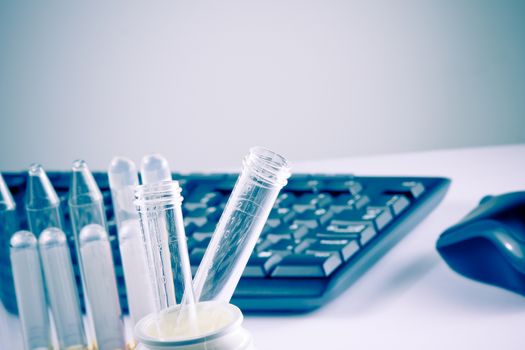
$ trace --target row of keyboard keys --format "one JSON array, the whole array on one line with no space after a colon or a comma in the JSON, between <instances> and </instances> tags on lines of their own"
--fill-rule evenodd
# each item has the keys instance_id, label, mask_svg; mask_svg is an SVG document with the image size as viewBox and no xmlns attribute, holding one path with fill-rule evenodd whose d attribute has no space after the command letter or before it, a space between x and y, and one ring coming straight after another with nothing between
<instances>
[{"instance_id":1,"label":"row of keyboard keys","mask_svg":"<svg viewBox=\"0 0 525 350\"><path fill-rule=\"evenodd\" d=\"M347 180L332 185L347 193L329 193L319 192L320 184L305 180L294 185L293 192L283 192L278 197L255 249L243 273L243 277L254 278L320 278L330 276L337 268L350 259L397 216L407 209L411 200L422 193L421 186L411 182L398 185L372 198L362 192L363 188L359 183ZM197 187L195 192L191 193L185 205L185 218L189 239L190 257L193 274L200 261L211 238L227 195L204 188ZM301 189L309 189L310 193L299 193Z\"/></svg>"},{"instance_id":2,"label":"row of keyboard keys","mask_svg":"<svg viewBox=\"0 0 525 350\"><path fill-rule=\"evenodd\" d=\"M316 232L313 237L320 239L357 239L361 245L365 245L376 235L376 231L374 227L370 223L366 222L351 222L353 223L339 224L332 224L327 227L326 230Z\"/></svg>"}]
</instances>

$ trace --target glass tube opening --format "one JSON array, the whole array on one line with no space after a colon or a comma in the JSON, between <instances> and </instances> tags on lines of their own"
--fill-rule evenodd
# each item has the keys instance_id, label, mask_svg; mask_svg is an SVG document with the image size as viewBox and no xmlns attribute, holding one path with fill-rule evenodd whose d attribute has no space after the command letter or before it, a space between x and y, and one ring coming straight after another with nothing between
<instances>
[{"instance_id":1,"label":"glass tube opening","mask_svg":"<svg viewBox=\"0 0 525 350\"><path fill-rule=\"evenodd\" d=\"M280 155L270 150L260 147L253 147L243 161L244 169L248 169L255 180L257 180L261 186L269 187L276 186L282 187L287 184L287 180L291 174L289 165L286 159Z\"/></svg>"},{"instance_id":2,"label":"glass tube opening","mask_svg":"<svg viewBox=\"0 0 525 350\"><path fill-rule=\"evenodd\" d=\"M175 206L180 206L184 197L181 196L181 191L178 181L163 181L163 182L147 184L136 187L135 196L135 204L140 210L151 211L165 210L173 208Z\"/></svg>"}]
</instances>

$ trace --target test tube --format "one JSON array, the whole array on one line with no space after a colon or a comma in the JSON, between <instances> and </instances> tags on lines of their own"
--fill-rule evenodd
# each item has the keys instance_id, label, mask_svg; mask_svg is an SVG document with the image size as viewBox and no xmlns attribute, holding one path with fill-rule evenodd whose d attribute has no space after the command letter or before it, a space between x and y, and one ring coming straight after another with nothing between
<instances>
[{"instance_id":1,"label":"test tube","mask_svg":"<svg viewBox=\"0 0 525 350\"><path fill-rule=\"evenodd\" d=\"M121 257L131 321L133 326L143 317L155 311L155 301L148 268L145 247L142 238L138 213L133 203L135 186L138 186L138 175L134 164L131 160L121 157L115 157L110 164L108 173L118 234Z\"/></svg>"},{"instance_id":2,"label":"test tube","mask_svg":"<svg viewBox=\"0 0 525 350\"><path fill-rule=\"evenodd\" d=\"M147 223L147 214L143 211L141 217L141 228L144 235L145 248L150 274L151 284L153 289L155 301L155 311L158 312L163 309L176 305L175 287L171 265L171 259L169 243L169 234L164 230L160 230L156 228L152 228L154 235L150 236L150 229ZM158 184L163 182L172 180L170 168L166 159L161 154L151 154L143 157L141 164L141 179L144 186ZM166 220L162 215L157 215L159 220ZM137 205L136 210L140 212L140 208ZM160 274L158 268L163 268ZM161 222L156 225L162 225Z\"/></svg>"},{"instance_id":3,"label":"test tube","mask_svg":"<svg viewBox=\"0 0 525 350\"><path fill-rule=\"evenodd\" d=\"M16 296L20 320L22 327L25 349L29 350L36 349L48 349L52 347L50 332L50 326L41 269L36 237L30 231L18 231L11 237L10 244L10 256L14 280Z\"/></svg>"},{"instance_id":4,"label":"test tube","mask_svg":"<svg viewBox=\"0 0 525 350\"><path fill-rule=\"evenodd\" d=\"M32 164L28 172L27 184L25 198L25 207L30 231L38 237L43 230L49 227L53 227L62 228L62 217L60 209L60 200L53 187L42 166L38 164Z\"/></svg>"},{"instance_id":5,"label":"test tube","mask_svg":"<svg viewBox=\"0 0 525 350\"><path fill-rule=\"evenodd\" d=\"M151 154L143 157L141 165L141 172L142 184L148 184L155 183L172 180L171 172L169 165L167 161L162 155L158 154Z\"/></svg>"},{"instance_id":6,"label":"test tube","mask_svg":"<svg viewBox=\"0 0 525 350\"><path fill-rule=\"evenodd\" d=\"M157 312L181 303L184 297L188 304L194 304L189 257L181 208L182 199L181 190L177 181L166 181L162 182L138 186L135 192L135 204L139 213L144 242L146 247L149 268L155 295ZM174 288L175 293L171 295Z\"/></svg>"},{"instance_id":7,"label":"test tube","mask_svg":"<svg viewBox=\"0 0 525 350\"><path fill-rule=\"evenodd\" d=\"M19 225L16 207L16 203L13 198L9 189L1 173L0 174L0 252L0 256L7 257L9 256L10 245L9 243L11 236L19 229ZM10 290L14 295L14 283L12 277L7 276L1 280L7 287L6 289Z\"/></svg>"},{"instance_id":8,"label":"test tube","mask_svg":"<svg viewBox=\"0 0 525 350\"><path fill-rule=\"evenodd\" d=\"M206 301L213 300L223 302L229 302L269 215L281 188L285 186L290 175L290 168L285 158L269 150L255 146L244 159L242 172L239 176L215 230L195 277L194 282L195 297L197 301Z\"/></svg>"},{"instance_id":9,"label":"test tube","mask_svg":"<svg viewBox=\"0 0 525 350\"><path fill-rule=\"evenodd\" d=\"M102 195L86 163L82 159L73 163L69 197L69 206L73 230L76 240L87 312L95 334L97 348L101 350L112 349L125 349L124 330L112 255L106 225L106 221Z\"/></svg>"},{"instance_id":10,"label":"test tube","mask_svg":"<svg viewBox=\"0 0 525 350\"><path fill-rule=\"evenodd\" d=\"M42 231L38 240L39 245L39 249L46 286L48 299L52 312L57 334L60 349L65 349L69 350L78 349L85 349L87 345L80 308L77 289L74 276L69 248L66 236L60 228L55 227L51 227Z\"/></svg>"}]
</instances>

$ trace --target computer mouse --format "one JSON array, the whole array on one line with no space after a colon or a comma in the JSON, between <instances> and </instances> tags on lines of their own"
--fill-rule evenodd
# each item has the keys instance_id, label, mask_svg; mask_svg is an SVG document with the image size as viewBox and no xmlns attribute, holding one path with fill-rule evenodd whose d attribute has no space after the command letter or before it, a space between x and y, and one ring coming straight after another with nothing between
<instances>
[{"instance_id":1,"label":"computer mouse","mask_svg":"<svg viewBox=\"0 0 525 350\"><path fill-rule=\"evenodd\" d=\"M470 278L515 292L525 296L525 192L514 192L495 196L488 196L482 199L479 205L457 224L449 228L441 234L436 244L437 250L448 266L460 274Z\"/></svg>"}]
</instances>

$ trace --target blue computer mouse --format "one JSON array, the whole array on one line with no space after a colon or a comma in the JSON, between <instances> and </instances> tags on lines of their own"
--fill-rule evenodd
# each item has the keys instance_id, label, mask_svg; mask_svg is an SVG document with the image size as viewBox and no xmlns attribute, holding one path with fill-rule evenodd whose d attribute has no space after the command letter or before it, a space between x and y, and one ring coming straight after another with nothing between
<instances>
[{"instance_id":1,"label":"blue computer mouse","mask_svg":"<svg viewBox=\"0 0 525 350\"><path fill-rule=\"evenodd\" d=\"M482 199L479 205L457 224L449 228L441 234L436 244L438 252L449 266L457 272L467 277L483 282L494 285L525 295L525 192L514 192L496 196L489 196Z\"/></svg>"}]
</instances>

